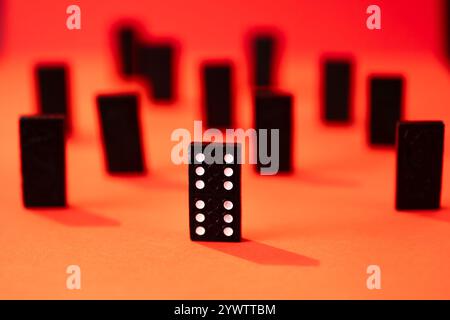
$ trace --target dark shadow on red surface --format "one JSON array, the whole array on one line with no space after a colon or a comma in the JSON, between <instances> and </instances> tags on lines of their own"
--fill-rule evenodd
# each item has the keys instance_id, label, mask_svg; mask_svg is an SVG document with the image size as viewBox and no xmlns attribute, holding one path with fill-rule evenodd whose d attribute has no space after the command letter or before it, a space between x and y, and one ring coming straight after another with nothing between
<instances>
[{"instance_id":1,"label":"dark shadow on red surface","mask_svg":"<svg viewBox=\"0 0 450 320\"><path fill-rule=\"evenodd\" d=\"M81 208L71 207L67 208L51 208L33 209L29 211L34 215L46 218L54 221L60 224L72 227L115 227L120 226L120 222L114 219L106 217L93 213Z\"/></svg>"},{"instance_id":2,"label":"dark shadow on red surface","mask_svg":"<svg viewBox=\"0 0 450 320\"><path fill-rule=\"evenodd\" d=\"M415 210L401 211L397 211L400 213L409 214L421 217L423 217L436 220L445 222L450 223L450 209L448 208L440 208L442 209L430 210Z\"/></svg>"},{"instance_id":3,"label":"dark shadow on red surface","mask_svg":"<svg viewBox=\"0 0 450 320\"><path fill-rule=\"evenodd\" d=\"M319 266L320 262L318 260L292 252L254 241L246 239L244 239L239 243L215 242L198 242L203 246L252 262L265 265L280 265L303 266Z\"/></svg>"}]
</instances>

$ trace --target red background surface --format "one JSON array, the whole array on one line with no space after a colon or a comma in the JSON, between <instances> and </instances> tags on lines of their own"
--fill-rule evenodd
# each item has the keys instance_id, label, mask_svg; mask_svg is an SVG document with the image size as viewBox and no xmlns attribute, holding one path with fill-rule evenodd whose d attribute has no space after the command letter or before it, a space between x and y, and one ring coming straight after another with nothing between
<instances>
[{"instance_id":1,"label":"red background surface","mask_svg":"<svg viewBox=\"0 0 450 320\"><path fill-rule=\"evenodd\" d=\"M40 1L4 0L2 47L0 53L0 143L2 150L0 172L0 298L265 298L450 298L448 267L450 262L449 157L445 155L442 209L436 212L400 213L394 210L395 155L393 150L369 148L366 143L366 77L372 73L403 73L406 78L406 119L440 119L450 124L448 67L442 58L443 45L441 1L197 1L93 1ZM203 244L191 242L188 236L187 167L172 165L170 133L177 128L193 128L193 120L200 119L199 66L203 59L232 58L237 66L238 126L250 127L252 112L244 41L251 29L258 26L273 27L284 35L284 49L280 72L280 87L295 93L295 175L287 177L257 177L250 166L243 166L243 236L248 241L238 244ZM111 49L110 28L120 19L133 17L141 22L152 36L175 38L180 45L179 98L173 106L159 106L143 98L144 144L150 171L147 177L125 178L107 176L104 169L94 98L97 93L133 89L146 93L137 83L125 83L117 74ZM75 133L68 141L68 197L70 208L63 210L25 210L21 204L18 123L18 115L34 113L36 106L32 69L35 63L56 60L70 63ZM328 53L353 54L356 62L355 121L351 127L326 127L319 121L319 60ZM70 31L65 28L66 6L79 4L82 11L82 30ZM381 265L383 290L371 291L366 288L366 267L371 264ZM382 10L382 31L370 31L365 27L368 4L378 4ZM82 290L67 291L65 268L71 264L81 265ZM446 146L448 151L449 139L447 129Z\"/></svg>"}]
</instances>

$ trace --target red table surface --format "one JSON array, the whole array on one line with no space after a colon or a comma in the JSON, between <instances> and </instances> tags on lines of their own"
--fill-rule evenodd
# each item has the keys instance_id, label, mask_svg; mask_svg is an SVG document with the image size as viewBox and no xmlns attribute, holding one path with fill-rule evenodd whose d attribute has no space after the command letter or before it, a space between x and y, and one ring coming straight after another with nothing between
<instances>
[{"instance_id":1,"label":"red table surface","mask_svg":"<svg viewBox=\"0 0 450 320\"><path fill-rule=\"evenodd\" d=\"M365 8L371 3L356 1L343 5L341 1L308 2L294 1L263 2L259 1L167 1L163 3L138 1L78 1L82 9L82 31L65 30L65 3L58 1L21 1L5 2L3 40L0 56L0 138L1 154L0 177L0 298L60 298L243 299L450 298L450 279L447 274L450 262L449 153L445 153L441 210L432 212L398 212L394 210L395 170L395 150L369 148L366 141L367 75L374 73L403 73L406 79L406 120L438 119L450 123L449 69L440 57L439 2L419 1L380 1L383 12L383 30L372 33L365 28ZM193 120L200 119L199 64L205 58L230 57L236 61L238 126L251 128L252 110L243 40L250 27L257 24L274 25L285 34L284 52L280 73L280 87L295 94L295 175L279 177L259 177L249 165L243 166L242 189L243 243L191 243L188 231L188 192L187 167L173 165L169 154L175 143L169 137L175 128L193 129ZM32 68L37 61L65 60L70 64L74 119L74 135L67 141L68 209L26 210L21 203L18 115L34 113L36 106ZM108 37L111 24L124 15L147 21L150 34L180 38L179 98L174 105L159 106L150 101L140 84L124 81L117 75ZM143 95L142 116L145 149L149 172L146 177L110 177L105 172L94 98L97 93L137 90ZM351 52L356 60L355 91L355 122L350 126L327 127L319 121L319 64L322 53ZM81 266L82 290L66 290L66 267L73 264ZM380 265L382 273L382 290L368 290L366 268L372 264ZM449 150L450 137L447 129L445 146Z\"/></svg>"}]
</instances>

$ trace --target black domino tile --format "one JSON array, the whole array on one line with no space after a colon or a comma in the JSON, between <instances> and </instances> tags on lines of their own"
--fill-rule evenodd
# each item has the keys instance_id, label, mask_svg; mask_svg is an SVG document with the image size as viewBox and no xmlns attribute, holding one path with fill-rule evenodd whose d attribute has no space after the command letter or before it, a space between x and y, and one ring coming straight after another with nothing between
<instances>
[{"instance_id":1,"label":"black domino tile","mask_svg":"<svg viewBox=\"0 0 450 320\"><path fill-rule=\"evenodd\" d=\"M117 174L126 173L141 173L145 172L144 157L142 149L140 121L139 116L139 99L137 94L113 94L111 95L101 95L97 97L97 103L100 120L103 144L105 152L107 167L108 172Z\"/></svg>"},{"instance_id":2,"label":"black domino tile","mask_svg":"<svg viewBox=\"0 0 450 320\"><path fill-rule=\"evenodd\" d=\"M397 122L403 120L404 81L402 77L386 76L373 76L369 78L369 107L370 117L369 122L369 142L373 145L395 146L396 128Z\"/></svg>"},{"instance_id":3,"label":"black domino tile","mask_svg":"<svg viewBox=\"0 0 450 320\"><path fill-rule=\"evenodd\" d=\"M252 44L251 48L252 52L253 76L253 83L255 87L272 87L275 85L276 77L276 60L277 40L273 35L269 34L259 34L254 36L252 40Z\"/></svg>"},{"instance_id":4,"label":"black domino tile","mask_svg":"<svg viewBox=\"0 0 450 320\"><path fill-rule=\"evenodd\" d=\"M136 73L136 58L137 50L139 43L139 39L137 31L131 26L122 26L118 31L117 36L118 44L119 66L121 74L127 77L131 76Z\"/></svg>"},{"instance_id":5,"label":"black domino tile","mask_svg":"<svg viewBox=\"0 0 450 320\"><path fill-rule=\"evenodd\" d=\"M47 65L44 64L36 66L35 71L37 86L37 93L39 113L45 115L61 115L65 116L65 129L68 133L71 129L70 104L68 72L68 66L61 64L49 64Z\"/></svg>"},{"instance_id":6,"label":"black domino tile","mask_svg":"<svg viewBox=\"0 0 450 320\"><path fill-rule=\"evenodd\" d=\"M204 64L201 71L202 77L202 84L203 100L206 122L206 126L209 128L228 128L232 127L233 117L233 104L234 100L233 91L233 84L232 80L233 76L233 69L230 63L213 64Z\"/></svg>"},{"instance_id":7,"label":"black domino tile","mask_svg":"<svg viewBox=\"0 0 450 320\"><path fill-rule=\"evenodd\" d=\"M440 207L444 139L444 123L440 121L409 121L399 123L397 130L397 165L396 188L396 210L404 210L437 209Z\"/></svg>"},{"instance_id":8,"label":"black domino tile","mask_svg":"<svg viewBox=\"0 0 450 320\"><path fill-rule=\"evenodd\" d=\"M28 208L41 207L66 207L66 180L65 147L64 117L60 116L44 116L24 116L20 118L20 131L21 165L23 200L24 206Z\"/></svg>"},{"instance_id":9,"label":"black domino tile","mask_svg":"<svg viewBox=\"0 0 450 320\"><path fill-rule=\"evenodd\" d=\"M448 61L446 62L450 63L450 0L443 0L444 2L444 11L443 9L444 15L444 27L445 29L443 33L444 37L445 44L446 56Z\"/></svg>"},{"instance_id":10,"label":"black domino tile","mask_svg":"<svg viewBox=\"0 0 450 320\"><path fill-rule=\"evenodd\" d=\"M322 98L323 108L322 112L325 122L340 123L351 123L352 101L352 63L348 60L327 60L324 62L323 73L323 94Z\"/></svg>"},{"instance_id":11,"label":"black domino tile","mask_svg":"<svg viewBox=\"0 0 450 320\"><path fill-rule=\"evenodd\" d=\"M237 242L241 241L241 165L239 159L241 159L241 150L239 144L195 142L190 144L189 153L189 216L190 236L191 240L196 241ZM227 201L231 202L234 205L228 210L226 209ZM227 176L224 169L232 170L232 175ZM199 154L203 154L205 159L198 158ZM223 159L232 160L229 164ZM233 159L228 159L228 155L232 155ZM227 220L231 216L233 220ZM226 183L228 189L224 188ZM204 206L200 206L202 201ZM196 170L202 170L200 173Z\"/></svg>"},{"instance_id":12,"label":"black domino tile","mask_svg":"<svg viewBox=\"0 0 450 320\"><path fill-rule=\"evenodd\" d=\"M142 78L146 80L149 86L150 95L156 102L172 102L175 98L175 47L169 43L162 43L158 44L148 43L146 44L141 44L137 50L137 72Z\"/></svg>"},{"instance_id":13,"label":"black domino tile","mask_svg":"<svg viewBox=\"0 0 450 320\"><path fill-rule=\"evenodd\" d=\"M293 101L293 96L289 94L277 93L269 91L256 91L254 99L254 103L255 109L254 113L255 119L255 128L257 131L258 144L256 148L257 156L257 162L256 167L257 171L261 173L261 169L265 167L266 173L264 174L291 173L293 170L292 160L293 154L293 111L292 107ZM260 148L261 136L260 129L264 129L269 130L267 134L268 147L266 152L270 153L271 147L270 130L275 129L279 129L279 165L278 172L269 170L270 164L266 164L262 163L260 155Z\"/></svg>"}]
</instances>

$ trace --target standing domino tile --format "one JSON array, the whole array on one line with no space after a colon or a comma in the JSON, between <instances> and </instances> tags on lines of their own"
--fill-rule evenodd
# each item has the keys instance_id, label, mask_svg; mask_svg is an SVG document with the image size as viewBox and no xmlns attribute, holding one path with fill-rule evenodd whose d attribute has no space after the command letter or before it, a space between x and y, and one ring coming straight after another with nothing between
<instances>
[{"instance_id":1,"label":"standing domino tile","mask_svg":"<svg viewBox=\"0 0 450 320\"><path fill-rule=\"evenodd\" d=\"M410 121L399 123L397 129L397 169L396 192L396 210L402 210L427 209L438 209L440 205L444 138L444 123L440 121Z\"/></svg>"},{"instance_id":2,"label":"standing domino tile","mask_svg":"<svg viewBox=\"0 0 450 320\"><path fill-rule=\"evenodd\" d=\"M175 97L175 48L169 43L163 43L155 44L151 43L149 44L141 44L137 50L137 73L147 81L151 89L151 95L155 101L166 102L174 101Z\"/></svg>"},{"instance_id":3,"label":"standing domino tile","mask_svg":"<svg viewBox=\"0 0 450 320\"><path fill-rule=\"evenodd\" d=\"M241 186L240 144L192 142L190 146L189 160L189 212L190 236L192 241L210 241L237 242L241 241Z\"/></svg>"},{"instance_id":4,"label":"standing domino tile","mask_svg":"<svg viewBox=\"0 0 450 320\"><path fill-rule=\"evenodd\" d=\"M323 108L323 117L326 122L330 122L347 123L351 121L352 97L351 84L352 86L352 65L350 60L327 60L324 62L323 79L323 94L322 98Z\"/></svg>"},{"instance_id":5,"label":"standing domino tile","mask_svg":"<svg viewBox=\"0 0 450 320\"><path fill-rule=\"evenodd\" d=\"M128 77L135 74L136 68L136 51L139 43L138 34L136 30L131 26L122 26L117 32L118 57L119 67L121 74Z\"/></svg>"},{"instance_id":6,"label":"standing domino tile","mask_svg":"<svg viewBox=\"0 0 450 320\"><path fill-rule=\"evenodd\" d=\"M387 77L373 76L369 78L370 92L370 98L369 102L370 114L370 126L369 135L370 143L374 145L395 145L396 131L396 126L397 122L402 120L403 110L403 100L404 82L402 77Z\"/></svg>"},{"instance_id":7,"label":"standing domino tile","mask_svg":"<svg viewBox=\"0 0 450 320\"><path fill-rule=\"evenodd\" d=\"M45 115L63 115L65 118L65 129L68 133L71 129L70 104L69 95L68 72L68 67L62 64L58 65L52 65L38 65L35 69L35 73L37 85L37 90L39 113Z\"/></svg>"},{"instance_id":8,"label":"standing domino tile","mask_svg":"<svg viewBox=\"0 0 450 320\"><path fill-rule=\"evenodd\" d=\"M253 85L256 87L270 87L274 86L276 79L276 59L277 39L273 35L269 34L258 34L252 39L251 48L252 52L253 74Z\"/></svg>"},{"instance_id":9,"label":"standing domino tile","mask_svg":"<svg viewBox=\"0 0 450 320\"><path fill-rule=\"evenodd\" d=\"M444 18L444 27L445 29L443 33L444 37L446 54L448 61L446 62L450 63L450 0L444 0L445 4L444 13L445 17Z\"/></svg>"},{"instance_id":10,"label":"standing domino tile","mask_svg":"<svg viewBox=\"0 0 450 320\"><path fill-rule=\"evenodd\" d=\"M97 97L97 103L101 126L102 136L106 159L108 172L113 173L142 173L145 171L144 158L142 149L141 134L139 115L139 101L137 94L116 94L114 95L101 95Z\"/></svg>"},{"instance_id":11,"label":"standing domino tile","mask_svg":"<svg viewBox=\"0 0 450 320\"><path fill-rule=\"evenodd\" d=\"M291 94L284 94L267 91L260 91L255 93L255 102L254 100L255 109L254 113L255 119L255 128L257 131L257 139L258 143L256 147L257 161L256 168L259 173L263 167L269 174L271 164L264 164L261 158L260 145L262 141L260 129L267 129L267 150L263 154L270 152L272 148L271 134L271 130L275 129L279 130L279 165L278 172L283 173L287 173L292 172L293 168L292 164L293 150L293 137L292 133L293 123L292 116L293 112L292 108L293 98ZM276 155L271 155L272 159ZM275 174L276 172L271 173Z\"/></svg>"},{"instance_id":12,"label":"standing domino tile","mask_svg":"<svg viewBox=\"0 0 450 320\"><path fill-rule=\"evenodd\" d=\"M201 71L202 77L203 97L203 101L206 119L206 126L209 128L232 128L233 97L232 68L231 63L210 63L204 65Z\"/></svg>"},{"instance_id":13,"label":"standing domino tile","mask_svg":"<svg viewBox=\"0 0 450 320\"><path fill-rule=\"evenodd\" d=\"M24 206L28 208L37 207L66 207L66 184L65 151L64 116L25 116L20 118L20 136L21 158L22 185Z\"/></svg>"}]
</instances>

